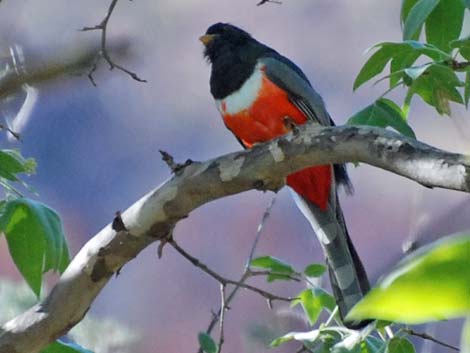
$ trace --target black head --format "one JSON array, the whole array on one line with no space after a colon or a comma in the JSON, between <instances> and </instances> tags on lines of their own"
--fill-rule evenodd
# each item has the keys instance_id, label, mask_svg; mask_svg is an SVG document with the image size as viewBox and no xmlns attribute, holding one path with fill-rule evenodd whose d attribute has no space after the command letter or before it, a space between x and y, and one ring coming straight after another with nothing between
<instances>
[{"instance_id":1,"label":"black head","mask_svg":"<svg viewBox=\"0 0 470 353\"><path fill-rule=\"evenodd\" d=\"M227 23L217 23L210 26L204 35L200 37L200 41L205 45L204 55L212 64L220 54L227 53L237 54L238 51L242 50L246 45L256 43L249 33L237 27Z\"/></svg>"},{"instance_id":2,"label":"black head","mask_svg":"<svg viewBox=\"0 0 470 353\"><path fill-rule=\"evenodd\" d=\"M210 84L212 95L217 99L225 97L239 88L251 74L256 66L257 60L268 52L272 52L273 50L254 39L249 33L233 25L226 23L216 23L208 28L205 35L201 36L200 40L204 45L204 55L212 65Z\"/></svg>"}]
</instances>

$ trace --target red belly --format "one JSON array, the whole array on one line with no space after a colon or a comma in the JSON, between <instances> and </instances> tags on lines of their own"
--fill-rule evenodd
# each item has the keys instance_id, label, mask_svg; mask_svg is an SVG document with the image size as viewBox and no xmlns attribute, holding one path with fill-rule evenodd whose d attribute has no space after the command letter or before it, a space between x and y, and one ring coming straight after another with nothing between
<instances>
[{"instance_id":1,"label":"red belly","mask_svg":"<svg viewBox=\"0 0 470 353\"><path fill-rule=\"evenodd\" d=\"M284 119L288 117L298 124L304 124L307 120L306 116L290 102L286 92L278 87L273 83L263 76L261 88L255 101L250 107L235 114L231 114L223 113L223 118L226 125L243 143L248 148L252 147L255 143L264 142L280 136L288 132ZM287 184L298 193L314 203L322 209L326 209L330 193L332 177L331 165L326 165L307 168L292 174L287 177ZM222 111L224 111L224 105L222 102Z\"/></svg>"}]
</instances>

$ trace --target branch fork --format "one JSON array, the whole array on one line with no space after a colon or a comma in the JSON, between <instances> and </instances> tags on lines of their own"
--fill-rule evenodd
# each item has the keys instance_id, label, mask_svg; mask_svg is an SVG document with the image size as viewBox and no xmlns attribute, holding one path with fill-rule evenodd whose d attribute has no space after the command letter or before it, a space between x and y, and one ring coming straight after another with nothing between
<instances>
[{"instance_id":1,"label":"branch fork","mask_svg":"<svg viewBox=\"0 0 470 353\"><path fill-rule=\"evenodd\" d=\"M114 219L114 229L111 223L89 240L75 257L48 296L29 310L6 323L0 329L0 352L17 353L36 353L63 334L81 320L96 297L114 274L150 244L171 234L177 222L205 203L231 195L253 189L256 182L261 180L267 189L274 190L283 184L286 176L309 166L332 163L363 162L392 172L428 186L470 192L470 156L444 151L385 129L355 126L345 126L320 128L310 123L300 127L297 135L290 133L271 142L258 145L249 150L233 153L204 162L192 163L143 197ZM239 281L221 279L225 283L255 291L259 290ZM291 298L273 298L275 300L290 300ZM175 248L174 241L169 243ZM257 291L262 295L270 295Z\"/></svg>"}]
</instances>

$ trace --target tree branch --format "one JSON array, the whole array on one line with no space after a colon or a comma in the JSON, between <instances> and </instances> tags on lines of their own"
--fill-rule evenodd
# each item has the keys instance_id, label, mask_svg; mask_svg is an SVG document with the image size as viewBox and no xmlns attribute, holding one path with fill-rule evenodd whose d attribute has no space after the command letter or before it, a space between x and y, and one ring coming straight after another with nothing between
<instances>
[{"instance_id":1,"label":"tree branch","mask_svg":"<svg viewBox=\"0 0 470 353\"><path fill-rule=\"evenodd\" d=\"M26 72L22 73L18 73L13 69L4 72L0 78L0 99L4 98L20 89L25 84L36 84L51 80L66 74L82 71L91 64L96 56L96 48L84 48L73 57L63 58L57 58L45 65L33 67L28 66Z\"/></svg>"},{"instance_id":2,"label":"tree branch","mask_svg":"<svg viewBox=\"0 0 470 353\"><path fill-rule=\"evenodd\" d=\"M269 143L257 145L250 150L233 153L205 162L193 162L175 173L172 178L143 197L121 215L123 227L113 228L110 224L98 233L80 250L49 295L40 303L3 325L0 331L0 353L35 353L65 333L83 318L95 298L113 275L124 265L154 241L167 238L178 221L186 217L191 211L210 201L252 189L269 190L275 191L282 187L286 176L307 166L347 162L362 162L385 169L425 185L470 192L470 157L459 154L446 152L387 130L377 128L350 126L321 128L312 124L301 126L298 130Z\"/></svg>"},{"instance_id":3,"label":"tree branch","mask_svg":"<svg viewBox=\"0 0 470 353\"><path fill-rule=\"evenodd\" d=\"M50 57L45 64L35 64L31 59L25 63L25 69L20 72L13 67L3 72L0 78L0 99L7 97L21 89L24 84L35 85L57 79L65 75L73 75L82 74L93 66L99 56L100 49L95 46L86 46L88 47L77 48L73 53L55 57ZM116 41L113 43L108 43L108 51L112 51L120 57L124 56L128 50L128 43L125 41ZM17 133L10 131L14 136Z\"/></svg>"},{"instance_id":4,"label":"tree branch","mask_svg":"<svg viewBox=\"0 0 470 353\"><path fill-rule=\"evenodd\" d=\"M175 249L180 254L194 265L202 270L212 277L222 285L225 286L229 284L246 289L259 294L267 300L270 307L272 302L276 300L290 302L296 298L283 297L276 295L264 290L254 286L247 284L243 282L229 279L222 276L210 268L199 260L188 253L182 248L172 239L167 242L172 245ZM222 313L220 317L222 318Z\"/></svg>"},{"instance_id":5,"label":"tree branch","mask_svg":"<svg viewBox=\"0 0 470 353\"><path fill-rule=\"evenodd\" d=\"M217 353L220 353L222 349L222 346L225 340L224 333L224 329L225 313L228 308L226 302L226 292L225 294L226 287L224 284L220 284L221 305L220 323L219 326L219 340L217 349Z\"/></svg>"},{"instance_id":6,"label":"tree branch","mask_svg":"<svg viewBox=\"0 0 470 353\"><path fill-rule=\"evenodd\" d=\"M252 272L250 266L252 260L253 260L258 243L263 229L267 221L271 214L271 212L276 200L276 196L274 196L268 205L257 228L255 238L252 244L248 258L246 262L244 271L240 278L239 283L245 283L250 277ZM210 335L215 325L221 317L222 313L222 307L217 312L213 312L212 318L205 332ZM226 306L228 307L238 292L241 287L237 284L226 298ZM202 349L200 346L197 353L203 353Z\"/></svg>"},{"instance_id":7,"label":"tree branch","mask_svg":"<svg viewBox=\"0 0 470 353\"><path fill-rule=\"evenodd\" d=\"M410 329L404 329L403 331L409 334L410 335L422 338L422 339L427 340L434 342L434 343L450 349L459 352L460 350L459 348L451 345L445 342L441 341L426 333L420 333Z\"/></svg>"},{"instance_id":8,"label":"tree branch","mask_svg":"<svg viewBox=\"0 0 470 353\"><path fill-rule=\"evenodd\" d=\"M142 79L135 73L118 64L114 61L109 53L107 41L107 36L108 24L112 14L118 1L119 0L111 0L109 7L105 16L99 24L89 27L83 27L80 31L93 31L97 30L101 31L101 48L100 55L97 59L93 64L88 74L88 77L93 85L96 86L96 83L93 76L97 68L99 58L103 58L108 64L111 71L115 68L125 73L135 80L139 82L148 82L144 79Z\"/></svg>"},{"instance_id":9,"label":"tree branch","mask_svg":"<svg viewBox=\"0 0 470 353\"><path fill-rule=\"evenodd\" d=\"M271 3L278 4L278 5L282 4L282 2L278 0L261 0L255 5L259 6L263 5L267 3Z\"/></svg>"}]
</instances>

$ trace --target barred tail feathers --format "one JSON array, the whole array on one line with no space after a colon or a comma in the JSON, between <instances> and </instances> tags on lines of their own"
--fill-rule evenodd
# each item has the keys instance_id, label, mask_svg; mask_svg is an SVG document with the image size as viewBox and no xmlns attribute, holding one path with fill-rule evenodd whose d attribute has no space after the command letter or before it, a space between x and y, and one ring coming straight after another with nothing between
<instances>
[{"instance_id":1,"label":"barred tail feathers","mask_svg":"<svg viewBox=\"0 0 470 353\"><path fill-rule=\"evenodd\" d=\"M344 318L351 309L370 290L370 285L364 268L350 238L345 224L344 219L337 197L335 188L332 187L331 194L327 209L323 210L313 203L294 192L293 193L295 202L304 215L309 221L321 245L327 260L329 271L332 289L339 308L340 315L345 325L350 328L359 328L365 326L368 322L344 322Z\"/></svg>"}]
</instances>

